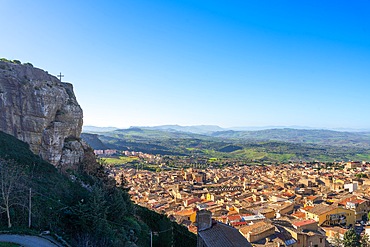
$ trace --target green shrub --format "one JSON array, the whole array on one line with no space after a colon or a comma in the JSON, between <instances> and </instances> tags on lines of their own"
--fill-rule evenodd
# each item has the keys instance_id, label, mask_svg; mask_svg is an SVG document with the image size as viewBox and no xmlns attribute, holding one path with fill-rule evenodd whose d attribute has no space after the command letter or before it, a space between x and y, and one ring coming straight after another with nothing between
<instances>
[{"instance_id":1,"label":"green shrub","mask_svg":"<svg viewBox=\"0 0 370 247\"><path fill-rule=\"evenodd\" d=\"M22 64L28 66L33 67L33 64L32 64L28 62L26 63Z\"/></svg>"},{"instance_id":2,"label":"green shrub","mask_svg":"<svg viewBox=\"0 0 370 247\"><path fill-rule=\"evenodd\" d=\"M0 58L0 61L7 62L11 62L11 61L5 58Z\"/></svg>"}]
</instances>

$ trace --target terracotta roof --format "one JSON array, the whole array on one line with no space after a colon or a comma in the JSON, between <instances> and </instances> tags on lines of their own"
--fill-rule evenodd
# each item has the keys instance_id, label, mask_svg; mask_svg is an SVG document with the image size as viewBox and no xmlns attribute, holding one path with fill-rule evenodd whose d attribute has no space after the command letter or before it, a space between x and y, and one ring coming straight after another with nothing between
<instances>
[{"instance_id":1,"label":"terracotta roof","mask_svg":"<svg viewBox=\"0 0 370 247\"><path fill-rule=\"evenodd\" d=\"M288 197L290 197L294 196L294 194L289 192L285 192L281 195Z\"/></svg>"},{"instance_id":2,"label":"terracotta roof","mask_svg":"<svg viewBox=\"0 0 370 247\"><path fill-rule=\"evenodd\" d=\"M173 213L176 215L183 216L187 216L192 214L196 211L193 209L186 209Z\"/></svg>"},{"instance_id":3,"label":"terracotta roof","mask_svg":"<svg viewBox=\"0 0 370 247\"><path fill-rule=\"evenodd\" d=\"M236 226L247 225L248 222L243 221L241 222L232 222L231 224L232 226Z\"/></svg>"},{"instance_id":4,"label":"terracotta roof","mask_svg":"<svg viewBox=\"0 0 370 247\"><path fill-rule=\"evenodd\" d=\"M316 221L311 219L312 220L306 220L294 222L291 224L297 227L301 227L307 225L315 223L317 223Z\"/></svg>"},{"instance_id":5,"label":"terracotta roof","mask_svg":"<svg viewBox=\"0 0 370 247\"><path fill-rule=\"evenodd\" d=\"M344 205L345 206L347 202L352 201L357 199L357 196L351 196L349 197L344 199L339 202L338 204Z\"/></svg>"},{"instance_id":6,"label":"terracotta roof","mask_svg":"<svg viewBox=\"0 0 370 247\"><path fill-rule=\"evenodd\" d=\"M257 234L269 230L275 227L271 224L263 221L259 221L251 225L245 226L238 230L244 234L249 234L247 233L253 234Z\"/></svg>"},{"instance_id":7,"label":"terracotta roof","mask_svg":"<svg viewBox=\"0 0 370 247\"><path fill-rule=\"evenodd\" d=\"M332 231L338 233L342 235L343 235L349 230L345 229L341 228L341 227L336 226L334 227L322 227L325 232L330 231Z\"/></svg>"},{"instance_id":8,"label":"terracotta roof","mask_svg":"<svg viewBox=\"0 0 370 247\"><path fill-rule=\"evenodd\" d=\"M193 198L186 200L188 206L189 205L196 202L200 202L202 200L196 197L194 198Z\"/></svg>"},{"instance_id":9,"label":"terracotta roof","mask_svg":"<svg viewBox=\"0 0 370 247\"><path fill-rule=\"evenodd\" d=\"M350 201L353 203L357 203L360 204L365 202L366 201L361 199L358 199Z\"/></svg>"},{"instance_id":10,"label":"terracotta roof","mask_svg":"<svg viewBox=\"0 0 370 247\"><path fill-rule=\"evenodd\" d=\"M294 214L290 215L296 218L305 218L306 216L307 215L303 212L295 212L297 213L292 213Z\"/></svg>"},{"instance_id":11,"label":"terracotta roof","mask_svg":"<svg viewBox=\"0 0 370 247\"><path fill-rule=\"evenodd\" d=\"M315 207L312 206L307 206L302 208L299 210L304 211L308 211L312 209L313 208Z\"/></svg>"},{"instance_id":12,"label":"terracotta roof","mask_svg":"<svg viewBox=\"0 0 370 247\"><path fill-rule=\"evenodd\" d=\"M227 218L229 221L240 221L241 220L241 216L238 214L236 215L228 215Z\"/></svg>"},{"instance_id":13,"label":"terracotta roof","mask_svg":"<svg viewBox=\"0 0 370 247\"><path fill-rule=\"evenodd\" d=\"M307 199L311 201L313 201L319 196L307 196Z\"/></svg>"},{"instance_id":14,"label":"terracotta roof","mask_svg":"<svg viewBox=\"0 0 370 247\"><path fill-rule=\"evenodd\" d=\"M232 211L228 211L227 215L228 213L228 216L234 215L239 213L238 212L234 210L230 210Z\"/></svg>"},{"instance_id":15,"label":"terracotta roof","mask_svg":"<svg viewBox=\"0 0 370 247\"><path fill-rule=\"evenodd\" d=\"M324 204L320 204L316 206L309 210L307 210L307 212L317 215L321 215L328 212L333 210L334 209L338 207L337 205L331 205L329 206Z\"/></svg>"}]
</instances>

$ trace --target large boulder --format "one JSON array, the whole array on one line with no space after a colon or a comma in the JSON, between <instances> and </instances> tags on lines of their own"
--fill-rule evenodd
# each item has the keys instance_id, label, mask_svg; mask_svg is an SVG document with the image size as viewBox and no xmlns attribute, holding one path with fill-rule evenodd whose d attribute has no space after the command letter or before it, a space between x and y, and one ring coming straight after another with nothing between
<instances>
[{"instance_id":1,"label":"large boulder","mask_svg":"<svg viewBox=\"0 0 370 247\"><path fill-rule=\"evenodd\" d=\"M83 112L75 97L72 84L62 82L57 78L38 68L34 68L31 64L25 65L1 61L0 62L0 130L12 135L21 140L29 143L31 149L35 154L39 154L42 158L57 166L73 165L82 161L83 155L83 144L78 144L83 122Z\"/></svg>"}]
</instances>

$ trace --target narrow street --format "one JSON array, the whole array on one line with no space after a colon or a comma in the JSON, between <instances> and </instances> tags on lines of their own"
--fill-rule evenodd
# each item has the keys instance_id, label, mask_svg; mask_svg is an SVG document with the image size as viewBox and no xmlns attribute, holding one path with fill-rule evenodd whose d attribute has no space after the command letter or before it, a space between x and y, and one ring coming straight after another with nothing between
<instances>
[{"instance_id":1,"label":"narrow street","mask_svg":"<svg viewBox=\"0 0 370 247\"><path fill-rule=\"evenodd\" d=\"M1 234L0 237L0 242L11 242L19 244L25 247L60 247L63 245L58 245L46 239L37 236L21 235Z\"/></svg>"}]
</instances>

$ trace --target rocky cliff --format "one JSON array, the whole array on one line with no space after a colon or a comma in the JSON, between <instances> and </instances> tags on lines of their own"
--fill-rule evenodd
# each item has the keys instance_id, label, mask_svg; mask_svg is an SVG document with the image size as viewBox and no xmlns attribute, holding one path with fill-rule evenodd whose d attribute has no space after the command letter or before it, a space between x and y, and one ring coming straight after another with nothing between
<instances>
[{"instance_id":1,"label":"rocky cliff","mask_svg":"<svg viewBox=\"0 0 370 247\"><path fill-rule=\"evenodd\" d=\"M28 143L32 151L51 163L58 167L69 166L79 163L82 159L84 153L83 144L79 139L82 127L83 119L83 115L82 110L75 97L72 84L60 82L57 78L38 68L34 68L31 64L23 65L15 63L0 61L0 130L14 136L19 139Z\"/></svg>"}]
</instances>

